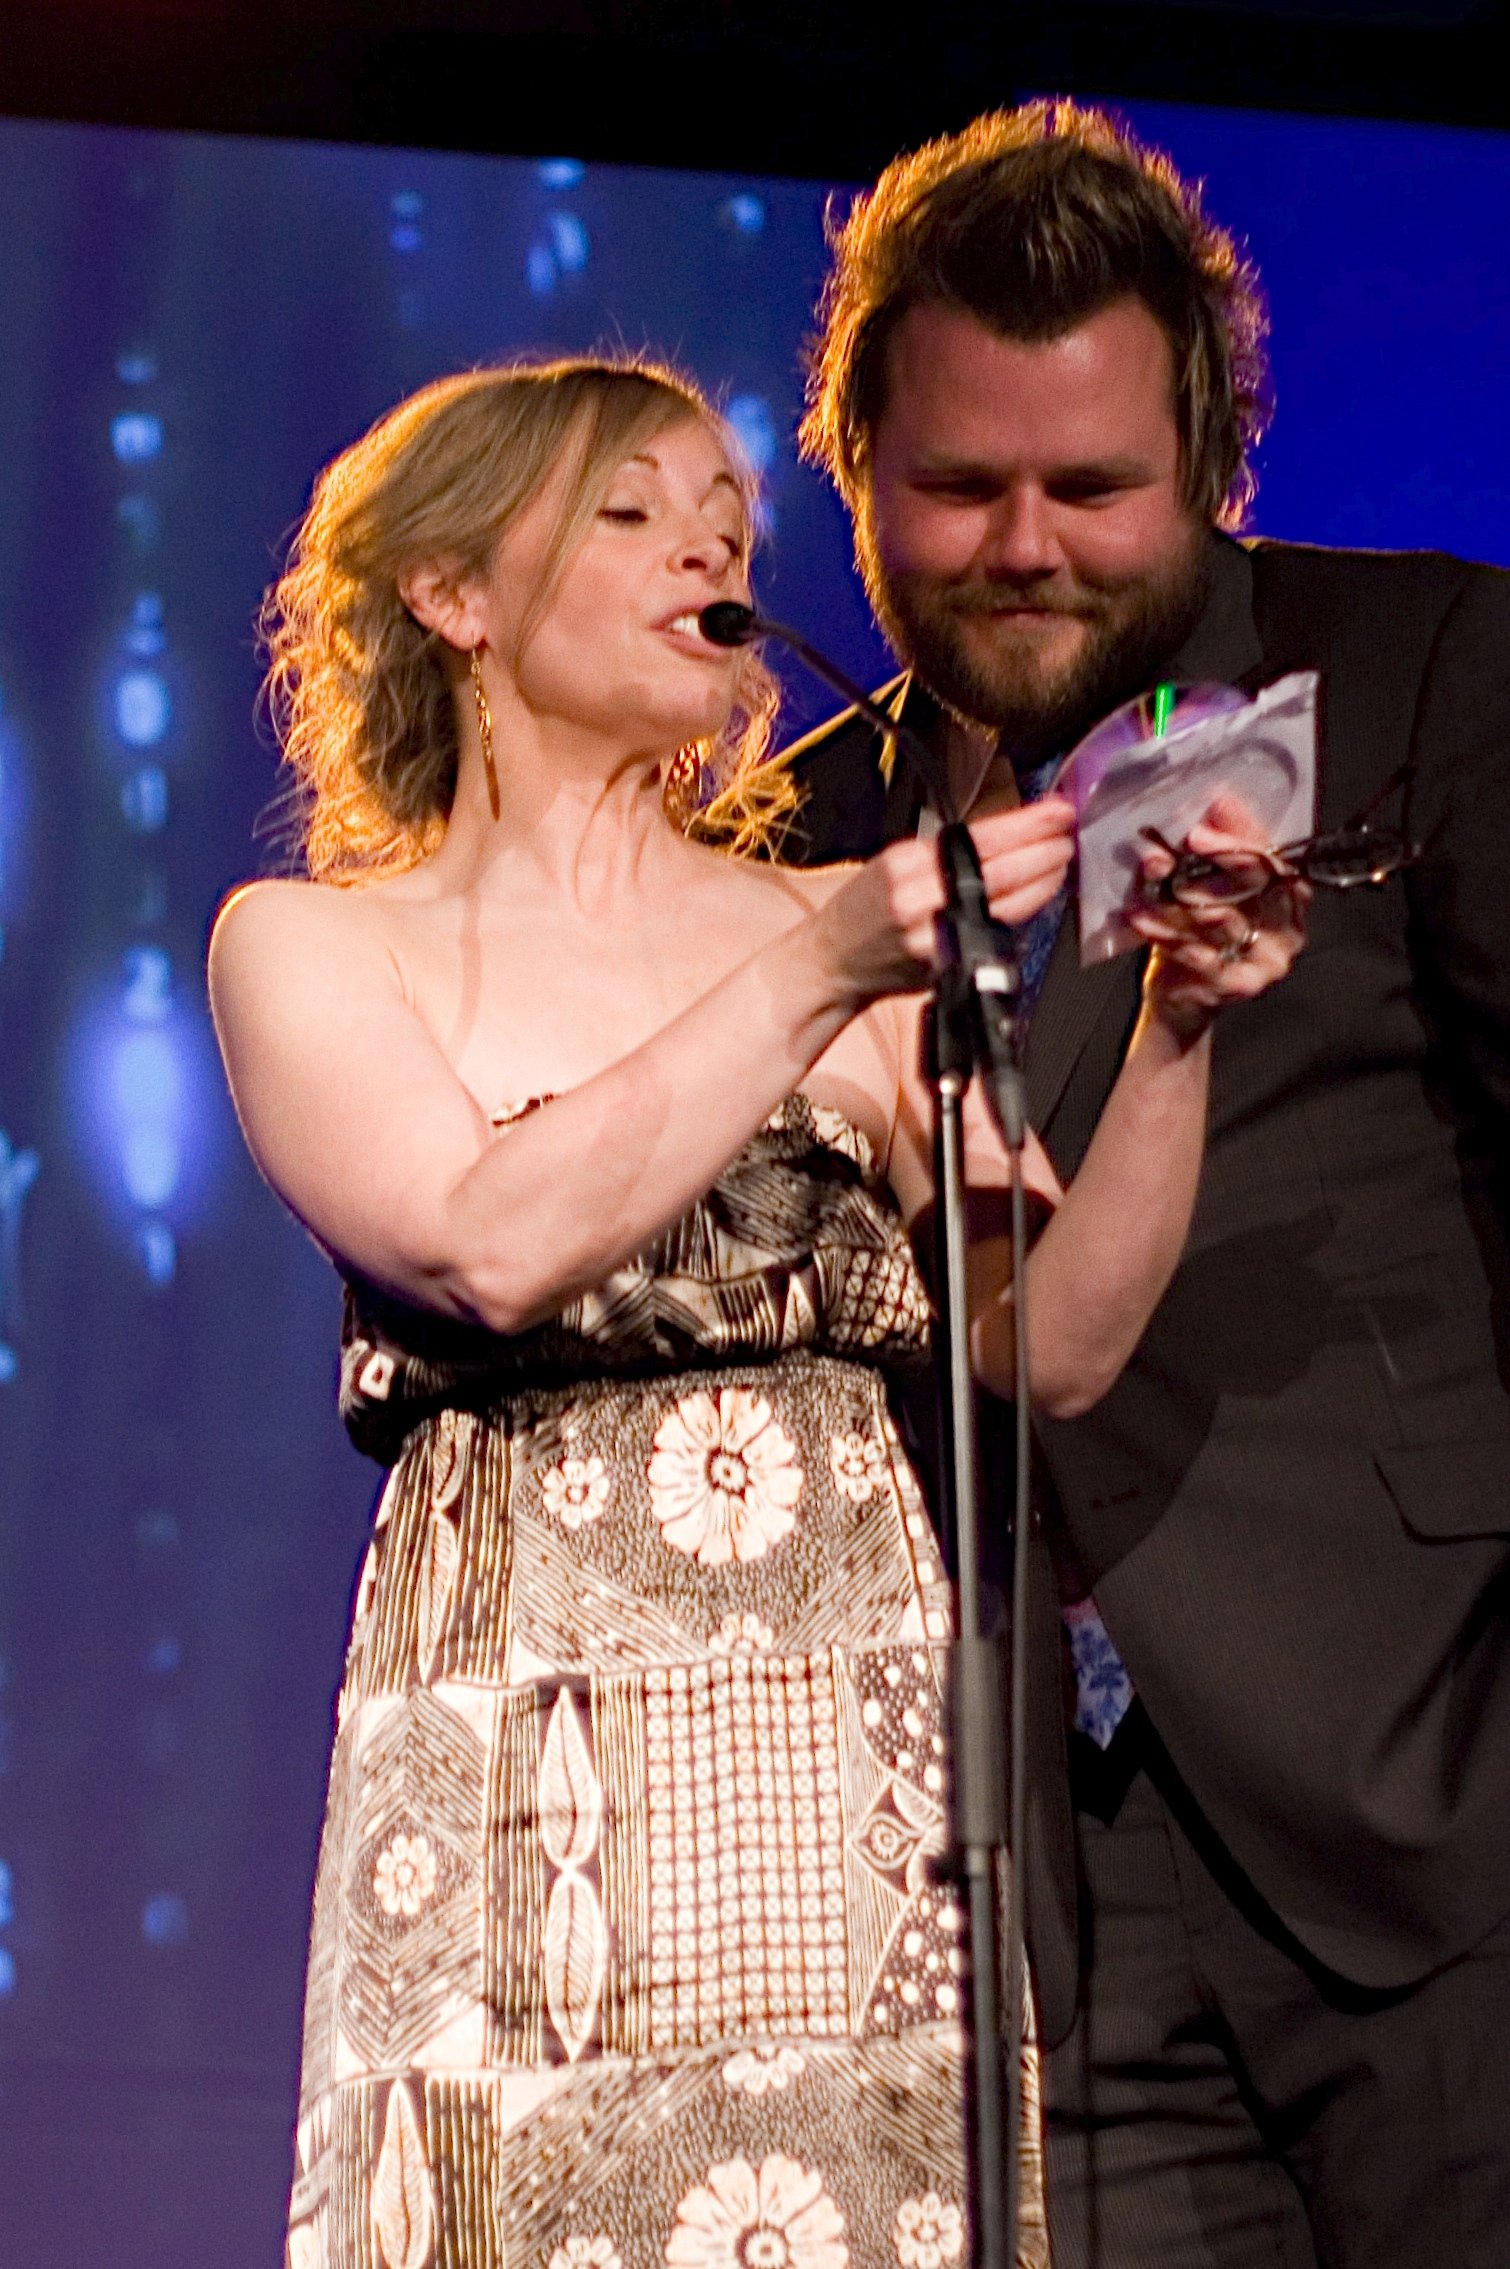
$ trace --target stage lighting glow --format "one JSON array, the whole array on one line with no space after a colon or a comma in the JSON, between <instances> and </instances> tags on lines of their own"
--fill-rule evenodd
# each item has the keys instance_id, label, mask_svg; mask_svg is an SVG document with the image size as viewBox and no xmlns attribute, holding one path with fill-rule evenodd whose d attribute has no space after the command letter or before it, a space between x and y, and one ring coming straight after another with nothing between
<instances>
[{"instance_id":1,"label":"stage lighting glow","mask_svg":"<svg viewBox=\"0 0 1510 2269\"><path fill-rule=\"evenodd\" d=\"M140 464L156 458L162 450L164 436L161 420L155 415L139 412L123 412L113 418L111 424L111 439L114 455L121 464Z\"/></svg>"},{"instance_id":2,"label":"stage lighting glow","mask_svg":"<svg viewBox=\"0 0 1510 2269\"><path fill-rule=\"evenodd\" d=\"M763 199L751 192L740 192L727 200L722 209L722 216L735 233L746 236L755 236L763 231L766 219L766 207Z\"/></svg>"},{"instance_id":3,"label":"stage lighting glow","mask_svg":"<svg viewBox=\"0 0 1510 2269\"><path fill-rule=\"evenodd\" d=\"M159 1128L145 1126L128 1128L123 1139L122 1170L126 1189L133 1202L147 1210L163 1205L174 1195L178 1183L181 1163L179 1148L172 1135Z\"/></svg>"},{"instance_id":4,"label":"stage lighting glow","mask_svg":"<svg viewBox=\"0 0 1510 2269\"><path fill-rule=\"evenodd\" d=\"M142 1935L149 1944L160 1947L181 1943L187 1938L189 1925L187 1905L181 1896L171 1893L158 1893L147 1900L143 1908L141 1920Z\"/></svg>"},{"instance_id":5,"label":"stage lighting glow","mask_svg":"<svg viewBox=\"0 0 1510 2269\"><path fill-rule=\"evenodd\" d=\"M549 245L538 241L530 246L526 255L525 272L530 292L537 297L545 297L554 293L558 280L558 270L556 261Z\"/></svg>"},{"instance_id":6,"label":"stage lighting glow","mask_svg":"<svg viewBox=\"0 0 1510 2269\"><path fill-rule=\"evenodd\" d=\"M157 365L154 357L144 352L124 352L118 357L116 367L118 379L124 384L133 386L150 383L157 376Z\"/></svg>"},{"instance_id":7,"label":"stage lighting glow","mask_svg":"<svg viewBox=\"0 0 1510 2269\"><path fill-rule=\"evenodd\" d=\"M564 274L578 274L587 266L590 250L590 241L587 230L579 218L570 213L555 211L548 215L546 221L552 253L559 268Z\"/></svg>"},{"instance_id":8,"label":"stage lighting glow","mask_svg":"<svg viewBox=\"0 0 1510 2269\"><path fill-rule=\"evenodd\" d=\"M127 671L115 683L112 699L113 719L117 736L130 747L143 748L155 745L165 737L172 722L172 700L166 683L158 672L142 669Z\"/></svg>"},{"instance_id":9,"label":"stage lighting glow","mask_svg":"<svg viewBox=\"0 0 1510 2269\"><path fill-rule=\"evenodd\" d=\"M8 1862L0 1859L0 1930L10 1927L15 1919L12 1870ZM0 1999L8 1998L14 1991L17 1980L16 1964L11 1949L0 1943Z\"/></svg>"},{"instance_id":10,"label":"stage lighting glow","mask_svg":"<svg viewBox=\"0 0 1510 2269\"><path fill-rule=\"evenodd\" d=\"M537 169L539 178L546 187L557 191L574 188L584 180L586 168L583 162L572 158L559 157L541 161Z\"/></svg>"},{"instance_id":11,"label":"stage lighting glow","mask_svg":"<svg viewBox=\"0 0 1510 2269\"><path fill-rule=\"evenodd\" d=\"M742 393L730 399L724 414L752 468L761 475L767 472L775 458L778 446L778 434L769 404L763 397L752 393Z\"/></svg>"},{"instance_id":12,"label":"stage lighting glow","mask_svg":"<svg viewBox=\"0 0 1510 2269\"><path fill-rule=\"evenodd\" d=\"M131 1030L117 1042L111 1067L110 1092L115 1107L126 1127L164 1130L177 1125L183 1106L183 1083L178 1055L167 1030Z\"/></svg>"},{"instance_id":13,"label":"stage lighting glow","mask_svg":"<svg viewBox=\"0 0 1510 2269\"><path fill-rule=\"evenodd\" d=\"M145 591L138 594L133 602L129 626L124 636L125 648L137 659L153 658L164 650L166 642L161 595L154 591Z\"/></svg>"},{"instance_id":14,"label":"stage lighting glow","mask_svg":"<svg viewBox=\"0 0 1510 2269\"><path fill-rule=\"evenodd\" d=\"M20 1235L23 1204L40 1170L37 1152L13 1145L5 1131L0 1129L0 1385L15 1378L19 1362L13 1337L20 1317Z\"/></svg>"},{"instance_id":15,"label":"stage lighting glow","mask_svg":"<svg viewBox=\"0 0 1510 2269\"><path fill-rule=\"evenodd\" d=\"M122 785L121 808L128 825L139 834L155 833L163 829L168 817L168 787L166 775L160 766L148 765L135 770Z\"/></svg>"},{"instance_id":16,"label":"stage lighting glow","mask_svg":"<svg viewBox=\"0 0 1510 2269\"><path fill-rule=\"evenodd\" d=\"M403 254L415 252L421 247L423 240L422 231L414 222L402 221L394 224L390 231L389 241L392 249Z\"/></svg>"},{"instance_id":17,"label":"stage lighting glow","mask_svg":"<svg viewBox=\"0 0 1510 2269\"><path fill-rule=\"evenodd\" d=\"M171 1005L172 967L168 954L157 946L140 946L128 950L123 963L125 983L122 999L123 1014L132 1024L160 1024L166 1022Z\"/></svg>"},{"instance_id":18,"label":"stage lighting glow","mask_svg":"<svg viewBox=\"0 0 1510 2269\"><path fill-rule=\"evenodd\" d=\"M149 1284L159 1288L174 1280L184 1219L206 1188L208 1163L218 1144L223 1114L211 1037L203 1013L192 1013L176 994L175 973L168 952L153 943L127 948L117 984L87 1007L77 1020L72 1055L70 1115L107 1211L118 1223Z\"/></svg>"},{"instance_id":19,"label":"stage lighting glow","mask_svg":"<svg viewBox=\"0 0 1510 2269\"><path fill-rule=\"evenodd\" d=\"M177 1242L170 1228L160 1220L146 1220L139 1225L133 1242L148 1281L154 1288L161 1289L171 1283L176 1272Z\"/></svg>"}]
</instances>

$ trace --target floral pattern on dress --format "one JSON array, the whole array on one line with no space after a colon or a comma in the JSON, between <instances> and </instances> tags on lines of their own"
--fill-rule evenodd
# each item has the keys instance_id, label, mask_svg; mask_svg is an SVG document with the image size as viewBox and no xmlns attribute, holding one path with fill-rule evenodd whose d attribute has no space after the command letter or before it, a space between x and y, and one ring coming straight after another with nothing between
<instances>
[{"instance_id":1,"label":"floral pattern on dress","mask_svg":"<svg viewBox=\"0 0 1510 2269\"><path fill-rule=\"evenodd\" d=\"M429 1838L421 1832L410 1836L399 1832L379 1854L374 1868L373 1887L379 1906L391 1917L415 1918L436 1890L437 1860Z\"/></svg>"},{"instance_id":2,"label":"floral pattern on dress","mask_svg":"<svg viewBox=\"0 0 1510 2269\"><path fill-rule=\"evenodd\" d=\"M821 2175L780 2153L765 2157L757 2169L743 2156L709 2168L705 2181L683 2197L666 2249L667 2269L847 2269L849 2258L843 2215L825 2189Z\"/></svg>"},{"instance_id":3,"label":"floral pattern on dress","mask_svg":"<svg viewBox=\"0 0 1510 2269\"><path fill-rule=\"evenodd\" d=\"M799 2051L787 2044L757 2043L736 2053L723 2068L722 2074L725 2084L731 2089L758 2099L770 2091L781 2092L806 2069L805 2060Z\"/></svg>"},{"instance_id":4,"label":"floral pattern on dress","mask_svg":"<svg viewBox=\"0 0 1510 2269\"><path fill-rule=\"evenodd\" d=\"M594 1455L584 1458L568 1456L541 1474L541 1485L546 1513L564 1527L573 1531L599 1518L607 1506L611 1492L611 1481L602 1457Z\"/></svg>"},{"instance_id":5,"label":"floral pattern on dress","mask_svg":"<svg viewBox=\"0 0 1510 2269\"><path fill-rule=\"evenodd\" d=\"M551 2253L548 2269L622 2269L621 2259L611 2238L602 2232L591 2238L573 2234Z\"/></svg>"},{"instance_id":6,"label":"floral pattern on dress","mask_svg":"<svg viewBox=\"0 0 1510 2269\"><path fill-rule=\"evenodd\" d=\"M901 2269L945 2269L963 2257L965 2238L963 2217L959 2207L930 2190L920 2198L908 2198L898 2207L893 2238Z\"/></svg>"},{"instance_id":7,"label":"floral pattern on dress","mask_svg":"<svg viewBox=\"0 0 1510 2269\"><path fill-rule=\"evenodd\" d=\"M830 1469L836 1490L851 1503L862 1505L871 1502L884 1482L889 1462L884 1444L873 1434L846 1432L832 1437L829 1450Z\"/></svg>"},{"instance_id":8,"label":"floral pattern on dress","mask_svg":"<svg viewBox=\"0 0 1510 2269\"><path fill-rule=\"evenodd\" d=\"M774 1417L768 1401L747 1387L722 1387L715 1396L702 1390L683 1397L657 1430L647 1471L652 1507L666 1543L707 1567L758 1559L793 1530L804 1479L794 1443Z\"/></svg>"}]
</instances>

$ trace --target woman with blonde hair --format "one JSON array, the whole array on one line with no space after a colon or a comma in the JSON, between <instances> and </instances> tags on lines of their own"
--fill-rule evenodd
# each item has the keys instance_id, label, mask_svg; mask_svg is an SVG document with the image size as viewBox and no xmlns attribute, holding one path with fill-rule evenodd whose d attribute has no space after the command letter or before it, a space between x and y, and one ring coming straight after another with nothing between
<instances>
[{"instance_id":1,"label":"woman with blonde hair","mask_svg":"<svg viewBox=\"0 0 1510 2269\"><path fill-rule=\"evenodd\" d=\"M347 1281L341 1407L355 1441L390 1468L354 1608L315 1901L288 2261L381 2269L820 2269L964 2259L959 1916L935 1872L947 1792L938 1662L950 1605L933 1534L889 1406L888 1381L926 1360L930 1307L907 1234L932 1194L916 1028L942 892L929 846L901 842L864 867L794 872L776 858L793 791L766 749L772 690L760 663L702 640L699 609L748 592L751 481L721 420L685 381L649 365L576 362L447 378L401 405L324 473L267 612L273 703L304 802L308 880L255 883L229 900L211 943L212 1002L243 1129L261 1169ZM1235 961L1194 917L1162 924L1137 1034L1083 1171L1067 1193L1035 1147L1027 1171L1049 1218L1030 1260L1033 1389L1050 1410L1082 1410L1117 1375L1179 1255L1200 1163L1210 1022L1222 1002L1282 976L1300 943L1296 906L1266 902L1253 948ZM1052 798L980 817L974 829L996 913L1021 922L1060 888L1072 850L1069 806ZM1001 1244L976 1253L973 1355L985 1385L1012 1393L1011 1281ZM1006 1163L982 1116L970 1130L971 1178L999 1187ZM1032 2135L1025 2260L1043 2256Z\"/></svg>"}]
</instances>

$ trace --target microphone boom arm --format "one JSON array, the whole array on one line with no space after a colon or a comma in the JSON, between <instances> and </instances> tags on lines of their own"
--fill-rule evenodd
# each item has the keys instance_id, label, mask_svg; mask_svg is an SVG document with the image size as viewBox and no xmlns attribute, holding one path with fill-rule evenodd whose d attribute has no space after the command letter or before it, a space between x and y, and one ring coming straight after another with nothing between
<instances>
[{"instance_id":1,"label":"microphone boom arm","mask_svg":"<svg viewBox=\"0 0 1510 2269\"><path fill-rule=\"evenodd\" d=\"M907 757L934 811L946 826L959 818L947 780L932 751L912 728L890 715L844 671L793 627L763 616L738 602L725 600L703 608L698 618L703 635L713 644L726 647L742 646L769 637L792 650L815 675L828 684Z\"/></svg>"}]
</instances>

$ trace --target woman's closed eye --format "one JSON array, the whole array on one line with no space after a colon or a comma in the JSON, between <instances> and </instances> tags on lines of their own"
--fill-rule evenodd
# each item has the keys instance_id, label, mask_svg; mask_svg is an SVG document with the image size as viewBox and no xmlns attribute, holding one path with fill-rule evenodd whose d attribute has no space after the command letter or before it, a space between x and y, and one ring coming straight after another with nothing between
<instances>
[{"instance_id":1,"label":"woman's closed eye","mask_svg":"<svg viewBox=\"0 0 1510 2269\"><path fill-rule=\"evenodd\" d=\"M598 518L620 526L634 526L648 523L652 514L647 506L626 500L611 501L600 507ZM715 539L726 547L733 563L742 564L748 556L750 541L749 534L742 523L734 527L713 527L709 531Z\"/></svg>"}]
</instances>

